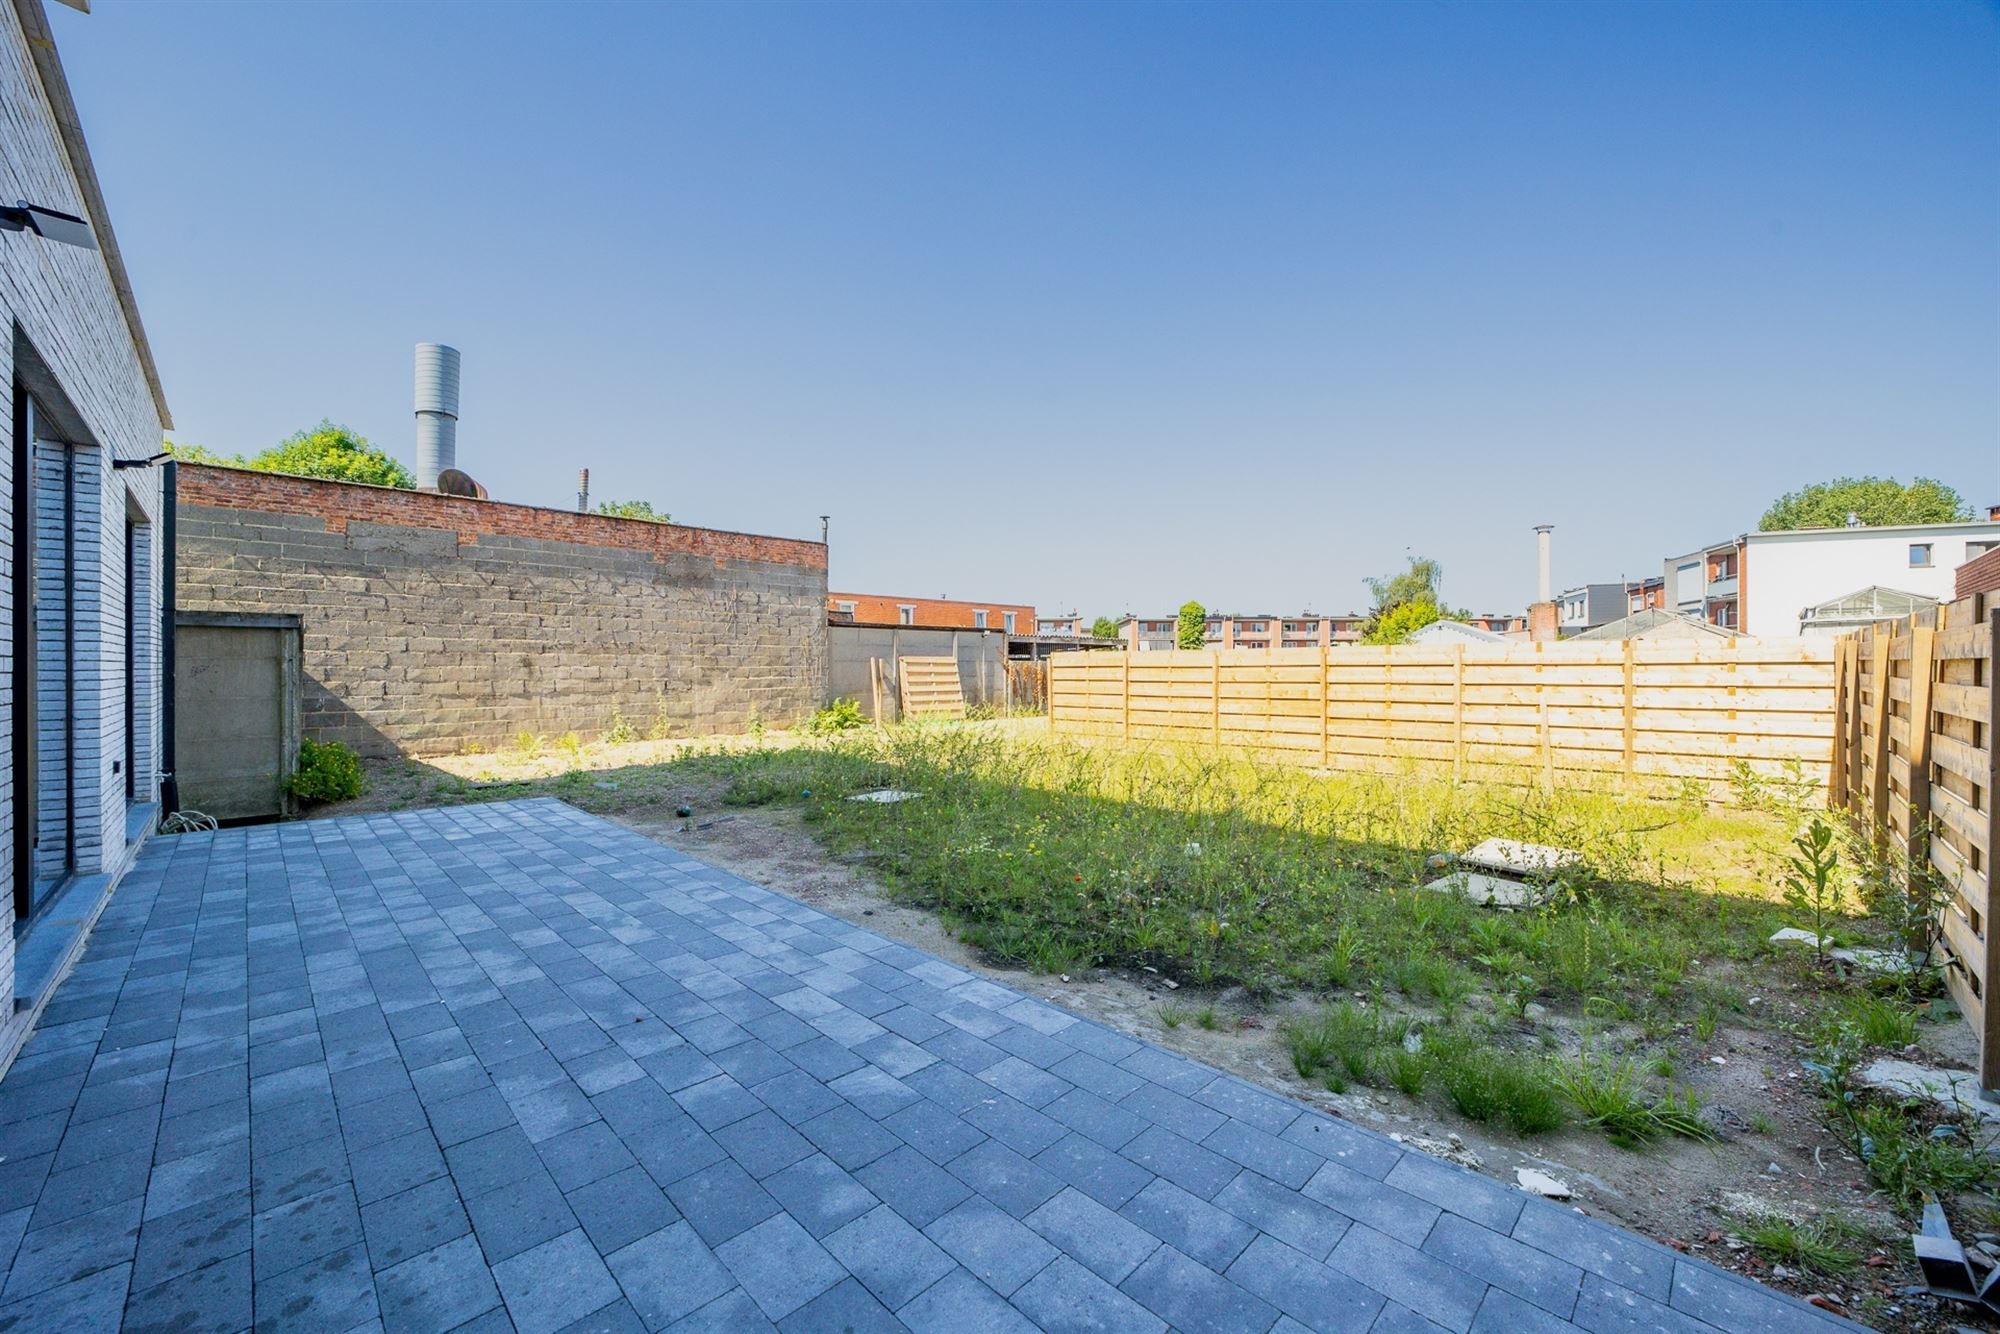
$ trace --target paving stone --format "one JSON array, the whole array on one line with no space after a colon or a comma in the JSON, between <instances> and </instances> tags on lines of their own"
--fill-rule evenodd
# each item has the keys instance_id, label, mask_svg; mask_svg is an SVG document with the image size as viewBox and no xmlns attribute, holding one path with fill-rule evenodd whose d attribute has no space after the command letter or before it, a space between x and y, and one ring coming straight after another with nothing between
<instances>
[{"instance_id":1,"label":"paving stone","mask_svg":"<svg viewBox=\"0 0 2000 1334\"><path fill-rule=\"evenodd\" d=\"M1385 1184L1424 1198L1444 1209L1504 1234L1512 1229L1529 1197L1518 1189L1419 1152L1410 1152L1388 1173Z\"/></svg>"},{"instance_id":2,"label":"paving stone","mask_svg":"<svg viewBox=\"0 0 2000 1334\"><path fill-rule=\"evenodd\" d=\"M879 1206L823 1238L824 1247L877 1299L892 1310L906 1303L952 1269L953 1261L930 1240L887 1206Z\"/></svg>"},{"instance_id":3,"label":"paving stone","mask_svg":"<svg viewBox=\"0 0 2000 1334\"><path fill-rule=\"evenodd\" d=\"M1119 1150L1121 1156L1155 1175L1165 1178L1196 1196L1210 1199L1244 1170L1238 1164L1156 1124L1136 1136Z\"/></svg>"},{"instance_id":4,"label":"paving stone","mask_svg":"<svg viewBox=\"0 0 2000 1334\"><path fill-rule=\"evenodd\" d=\"M1023 1217L1065 1188L1065 1180L995 1141L986 1141L946 1165L947 1170L978 1194L1016 1217Z\"/></svg>"},{"instance_id":5,"label":"paving stone","mask_svg":"<svg viewBox=\"0 0 2000 1334\"><path fill-rule=\"evenodd\" d=\"M1442 1211L1436 1204L1394 1188L1336 1162L1327 1161L1301 1190L1304 1195L1383 1233L1413 1245L1420 1244L1434 1226Z\"/></svg>"},{"instance_id":6,"label":"paving stone","mask_svg":"<svg viewBox=\"0 0 2000 1334\"><path fill-rule=\"evenodd\" d=\"M958 1267L899 1310L897 1314L915 1334L932 1332L955 1334L1040 1334L1035 1324L965 1270Z\"/></svg>"},{"instance_id":7,"label":"paving stone","mask_svg":"<svg viewBox=\"0 0 2000 1334\"><path fill-rule=\"evenodd\" d=\"M840 1264L793 1219L780 1213L714 1248L716 1256L731 1270L768 1319L780 1321L846 1276Z\"/></svg>"},{"instance_id":8,"label":"paving stone","mask_svg":"<svg viewBox=\"0 0 2000 1334\"><path fill-rule=\"evenodd\" d=\"M1024 1221L1065 1255L1073 1258L1113 1286L1121 1281L1161 1244L1157 1238L1073 1187L1067 1187L1025 1217Z\"/></svg>"},{"instance_id":9,"label":"paving stone","mask_svg":"<svg viewBox=\"0 0 2000 1334\"><path fill-rule=\"evenodd\" d=\"M713 1248L781 1211L775 1199L735 1163L724 1161L668 1185L666 1194L706 1244Z\"/></svg>"},{"instance_id":10,"label":"paving stone","mask_svg":"<svg viewBox=\"0 0 2000 1334\"><path fill-rule=\"evenodd\" d=\"M493 1266L492 1273L519 1334L548 1334L573 1321L579 1312L591 1313L621 1298L621 1288L580 1228L541 1244Z\"/></svg>"},{"instance_id":11,"label":"paving stone","mask_svg":"<svg viewBox=\"0 0 2000 1334\"><path fill-rule=\"evenodd\" d=\"M1583 1272L1575 1266L1452 1213L1441 1217L1422 1247L1425 1253L1565 1318L1574 1307Z\"/></svg>"},{"instance_id":12,"label":"paving stone","mask_svg":"<svg viewBox=\"0 0 2000 1334\"><path fill-rule=\"evenodd\" d=\"M135 1289L125 1303L122 1328L125 1334L231 1334L249 1327L253 1321L251 1256L245 1252L144 1289Z\"/></svg>"},{"instance_id":13,"label":"paving stone","mask_svg":"<svg viewBox=\"0 0 2000 1334\"><path fill-rule=\"evenodd\" d=\"M1031 1229L983 1198L974 1198L932 1221L923 1232L974 1276L1003 1296L1010 1295L1057 1255L1055 1248Z\"/></svg>"},{"instance_id":14,"label":"paving stone","mask_svg":"<svg viewBox=\"0 0 2000 1334\"><path fill-rule=\"evenodd\" d=\"M8 1302L78 1280L103 1269L130 1264L136 1250L140 1229L141 1201L133 1198L45 1226L32 1226L24 1235L0 1296L0 1301Z\"/></svg>"},{"instance_id":15,"label":"paving stone","mask_svg":"<svg viewBox=\"0 0 2000 1334\"><path fill-rule=\"evenodd\" d=\"M254 1289L253 1304L258 1329L300 1329L351 1330L378 1317L379 1310L375 1286L364 1246L357 1244L268 1278L258 1278Z\"/></svg>"},{"instance_id":16,"label":"paving stone","mask_svg":"<svg viewBox=\"0 0 2000 1334\"><path fill-rule=\"evenodd\" d=\"M685 1221L678 1221L637 1239L612 1252L606 1260L633 1309L649 1329L660 1329L697 1311L736 1287L736 1280Z\"/></svg>"},{"instance_id":17,"label":"paving stone","mask_svg":"<svg viewBox=\"0 0 2000 1334\"><path fill-rule=\"evenodd\" d=\"M1514 1227L1512 1238L1658 1303L1671 1300L1674 1254L1639 1238L1561 1206L1528 1201Z\"/></svg>"},{"instance_id":18,"label":"paving stone","mask_svg":"<svg viewBox=\"0 0 2000 1334\"><path fill-rule=\"evenodd\" d=\"M814 1153L814 1146L774 1112L763 1110L713 1132L714 1139L733 1159L753 1176L762 1179Z\"/></svg>"},{"instance_id":19,"label":"paving stone","mask_svg":"<svg viewBox=\"0 0 2000 1334\"><path fill-rule=\"evenodd\" d=\"M607 1124L597 1120L535 1144L536 1151L560 1188L567 1192L636 1165L637 1161Z\"/></svg>"},{"instance_id":20,"label":"paving stone","mask_svg":"<svg viewBox=\"0 0 2000 1334\"><path fill-rule=\"evenodd\" d=\"M351 1159L354 1186L357 1198L363 1205L396 1194L429 1180L446 1175L447 1167L443 1154L427 1129L375 1145Z\"/></svg>"},{"instance_id":21,"label":"paving stone","mask_svg":"<svg viewBox=\"0 0 2000 1334\"><path fill-rule=\"evenodd\" d=\"M1586 1273L1572 1319L1577 1326L1593 1334L1718 1334L1717 1327L1593 1273Z\"/></svg>"},{"instance_id":22,"label":"paving stone","mask_svg":"<svg viewBox=\"0 0 2000 1334\"><path fill-rule=\"evenodd\" d=\"M764 1179L764 1189L809 1233L820 1239L880 1204L872 1192L825 1154L816 1154Z\"/></svg>"},{"instance_id":23,"label":"paving stone","mask_svg":"<svg viewBox=\"0 0 2000 1334\"><path fill-rule=\"evenodd\" d=\"M1245 1171L1214 1197L1212 1203L1317 1261L1323 1262L1350 1225L1350 1220L1340 1213L1250 1171Z\"/></svg>"},{"instance_id":24,"label":"paving stone","mask_svg":"<svg viewBox=\"0 0 2000 1334\"><path fill-rule=\"evenodd\" d=\"M496 1263L567 1232L578 1225L578 1218L548 1173L536 1172L490 1191L465 1198L464 1206L480 1245L490 1262ZM637 1168L629 1170L643 1179L645 1174ZM645 1178L647 1189L656 1191L649 1178Z\"/></svg>"},{"instance_id":25,"label":"paving stone","mask_svg":"<svg viewBox=\"0 0 2000 1334\"><path fill-rule=\"evenodd\" d=\"M1170 1246L1163 1246L1137 1268L1120 1286L1120 1290L1185 1334L1222 1334L1242 1330L1268 1330L1280 1313L1266 1302Z\"/></svg>"},{"instance_id":26,"label":"paving stone","mask_svg":"<svg viewBox=\"0 0 2000 1334\"><path fill-rule=\"evenodd\" d=\"M500 1294L476 1239L462 1236L383 1270L375 1276L382 1325L393 1334L420 1334L455 1329L500 1306Z\"/></svg>"},{"instance_id":27,"label":"paving stone","mask_svg":"<svg viewBox=\"0 0 2000 1334\"><path fill-rule=\"evenodd\" d=\"M252 1222L256 1279L261 1280L328 1255L363 1241L362 1219L350 1184L344 1183L321 1193L296 1200L257 1214Z\"/></svg>"},{"instance_id":28,"label":"paving stone","mask_svg":"<svg viewBox=\"0 0 2000 1334\"><path fill-rule=\"evenodd\" d=\"M1334 1268L1399 1304L1405 1306L1450 1329L1465 1329L1483 1297L1488 1284L1482 1280L1369 1227L1359 1223L1345 1234L1329 1259Z\"/></svg>"},{"instance_id":29,"label":"paving stone","mask_svg":"<svg viewBox=\"0 0 2000 1334\"><path fill-rule=\"evenodd\" d=\"M465 1235L472 1228L452 1181L440 1177L362 1207L360 1213L362 1229L374 1267L382 1270Z\"/></svg>"},{"instance_id":30,"label":"paving stone","mask_svg":"<svg viewBox=\"0 0 2000 1334\"><path fill-rule=\"evenodd\" d=\"M1164 1180L1155 1180L1118 1210L1120 1214L1136 1226L1218 1271L1223 1271L1248 1246L1256 1234L1253 1226Z\"/></svg>"},{"instance_id":31,"label":"paving stone","mask_svg":"<svg viewBox=\"0 0 2000 1334\"><path fill-rule=\"evenodd\" d=\"M853 1173L859 1182L913 1225L922 1228L972 1195L971 1187L906 1146L877 1159Z\"/></svg>"},{"instance_id":32,"label":"paving stone","mask_svg":"<svg viewBox=\"0 0 2000 1334\"><path fill-rule=\"evenodd\" d=\"M571 1191L567 1203L601 1253L607 1254L669 1225L680 1217L679 1211L645 1170L635 1166Z\"/></svg>"},{"instance_id":33,"label":"paving stone","mask_svg":"<svg viewBox=\"0 0 2000 1334\"><path fill-rule=\"evenodd\" d=\"M1828 1334L1847 1325L1836 1323L1813 1308L1801 1304L1772 1302L1770 1293L1755 1284L1683 1258L1676 1265L1671 1307L1726 1331L1756 1329L1774 1334Z\"/></svg>"},{"instance_id":34,"label":"paving stone","mask_svg":"<svg viewBox=\"0 0 2000 1334\"><path fill-rule=\"evenodd\" d=\"M832 1286L779 1322L777 1327L785 1334L819 1334L823 1331L837 1330L844 1334L907 1334L908 1327L901 1322L857 1280L848 1278Z\"/></svg>"},{"instance_id":35,"label":"paving stone","mask_svg":"<svg viewBox=\"0 0 2000 1334\"><path fill-rule=\"evenodd\" d=\"M1035 1157L1035 1162L1053 1175L1113 1209L1120 1207L1156 1178L1151 1172L1095 1142L1073 1133Z\"/></svg>"},{"instance_id":36,"label":"paving stone","mask_svg":"<svg viewBox=\"0 0 2000 1334\"><path fill-rule=\"evenodd\" d=\"M30 1296L0 1304L0 1325L11 1334L70 1334L83 1330L111 1330L118 1326L125 1303L129 1274L128 1266L120 1265Z\"/></svg>"},{"instance_id":37,"label":"paving stone","mask_svg":"<svg viewBox=\"0 0 2000 1334\"><path fill-rule=\"evenodd\" d=\"M1059 1256L1013 1295L1013 1302L1045 1334L1163 1334L1168 1326L1157 1316L1098 1275L1066 1255Z\"/></svg>"},{"instance_id":38,"label":"paving stone","mask_svg":"<svg viewBox=\"0 0 2000 1334\"><path fill-rule=\"evenodd\" d=\"M754 1302L742 1288L737 1287L667 1327L668 1334L776 1334L777 1327L765 1318Z\"/></svg>"},{"instance_id":39,"label":"paving stone","mask_svg":"<svg viewBox=\"0 0 2000 1334\"><path fill-rule=\"evenodd\" d=\"M1226 1277L1319 1334L1343 1334L1348 1330L1367 1329L1386 1303L1382 1295L1323 1264L1319 1257L1267 1235L1258 1237L1226 1271Z\"/></svg>"}]
</instances>

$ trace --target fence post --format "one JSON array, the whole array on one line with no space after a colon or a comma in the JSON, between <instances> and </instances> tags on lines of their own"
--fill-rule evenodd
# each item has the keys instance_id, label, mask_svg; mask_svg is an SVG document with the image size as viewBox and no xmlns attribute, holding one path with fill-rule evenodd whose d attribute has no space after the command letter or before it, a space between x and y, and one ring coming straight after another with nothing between
<instances>
[{"instance_id":1,"label":"fence post","mask_svg":"<svg viewBox=\"0 0 2000 1334\"><path fill-rule=\"evenodd\" d=\"M1465 756L1464 735L1464 674L1465 644L1459 643L1454 646L1453 721L1454 783L1462 783L1464 779Z\"/></svg>"},{"instance_id":2,"label":"fence post","mask_svg":"<svg viewBox=\"0 0 2000 1334\"><path fill-rule=\"evenodd\" d=\"M1847 802L1846 753L1847 741L1846 734L1847 692L1850 687L1847 666L1852 645L1849 637L1843 635L1834 643L1833 722L1833 737L1828 780L1827 803L1830 810L1844 810Z\"/></svg>"},{"instance_id":3,"label":"fence post","mask_svg":"<svg viewBox=\"0 0 2000 1334\"><path fill-rule=\"evenodd\" d=\"M1627 787L1635 780L1636 730L1635 695L1635 645L1633 640L1627 638L1623 643L1622 667L1623 671L1622 720L1623 726L1622 749L1622 767Z\"/></svg>"},{"instance_id":4,"label":"fence post","mask_svg":"<svg viewBox=\"0 0 2000 1334\"><path fill-rule=\"evenodd\" d=\"M1209 650L1212 724L1212 741L1219 750L1221 743L1221 714L1220 707L1221 689L1221 667L1219 651Z\"/></svg>"},{"instance_id":5,"label":"fence post","mask_svg":"<svg viewBox=\"0 0 2000 1334\"><path fill-rule=\"evenodd\" d=\"M1319 650L1320 742L1320 766L1322 770L1330 769L1330 668L1328 647L1322 643Z\"/></svg>"},{"instance_id":6,"label":"fence post","mask_svg":"<svg viewBox=\"0 0 2000 1334\"><path fill-rule=\"evenodd\" d=\"M1984 785L1987 830L1986 899L1980 905L1986 970L1982 978L1982 1002L1980 1079L1982 1091L2000 1087L2000 1006L1993 993L1994 979L2000 976L2000 927L1993 918L1996 889L2000 889L2000 875L1992 864L1992 852L2000 846L2000 802L1994 798L2000 787L2000 741L1993 732L1994 725L2000 722L2000 673L1993 669L2000 664L2000 606L1986 611L1989 635L1985 668L1988 688L1988 721L1983 733L1986 744L1987 768ZM1974 595L1982 600L1974 606L1984 608L1984 595Z\"/></svg>"},{"instance_id":7,"label":"fence post","mask_svg":"<svg viewBox=\"0 0 2000 1334\"><path fill-rule=\"evenodd\" d=\"M1927 859L1930 815L1930 758L1932 726L1931 704L1937 631L1933 625L1920 624L1913 613L1910 664L1911 696L1907 720L1909 741L1905 756L1910 771L1908 825L1905 848L1909 892L1917 892L1921 867Z\"/></svg>"},{"instance_id":8,"label":"fence post","mask_svg":"<svg viewBox=\"0 0 2000 1334\"><path fill-rule=\"evenodd\" d=\"M1129 652L1121 658L1121 700L1122 714L1121 739L1129 741L1131 733L1131 656Z\"/></svg>"},{"instance_id":9,"label":"fence post","mask_svg":"<svg viewBox=\"0 0 2000 1334\"><path fill-rule=\"evenodd\" d=\"M1871 720L1873 727L1870 759L1873 767L1870 776L1870 823L1879 842L1887 814L1889 739L1888 735L1890 651L1892 636L1878 632L1871 674Z\"/></svg>"}]
</instances>

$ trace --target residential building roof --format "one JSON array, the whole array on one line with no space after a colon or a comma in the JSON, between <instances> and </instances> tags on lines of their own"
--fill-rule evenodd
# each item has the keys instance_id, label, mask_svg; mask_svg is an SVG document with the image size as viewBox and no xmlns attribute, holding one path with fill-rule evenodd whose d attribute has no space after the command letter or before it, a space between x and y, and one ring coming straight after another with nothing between
<instances>
[{"instance_id":1,"label":"residential building roof","mask_svg":"<svg viewBox=\"0 0 2000 1334\"><path fill-rule=\"evenodd\" d=\"M1743 638L1732 630L1714 625L1705 620L1662 608L1650 608L1578 633L1570 638L1577 640L1612 641L1645 638L1677 639L1686 638Z\"/></svg>"},{"instance_id":2,"label":"residential building roof","mask_svg":"<svg viewBox=\"0 0 2000 1334\"><path fill-rule=\"evenodd\" d=\"M1802 610L1800 617L1802 625L1863 625L1933 609L1939 604L1937 599L1876 584Z\"/></svg>"}]
</instances>

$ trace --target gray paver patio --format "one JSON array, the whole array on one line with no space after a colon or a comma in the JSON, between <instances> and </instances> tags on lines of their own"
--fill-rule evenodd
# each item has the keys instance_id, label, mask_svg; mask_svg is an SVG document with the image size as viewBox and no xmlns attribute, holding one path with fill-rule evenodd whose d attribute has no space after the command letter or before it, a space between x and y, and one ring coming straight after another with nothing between
<instances>
[{"instance_id":1,"label":"gray paver patio","mask_svg":"<svg viewBox=\"0 0 2000 1334\"><path fill-rule=\"evenodd\" d=\"M1445 1164L890 941L548 799L157 838L146 848L0 1089L0 1330L387 1330L758 1329L1366 1331L1495 1329L1818 1331L1855 1327L1721 1270Z\"/></svg>"}]
</instances>

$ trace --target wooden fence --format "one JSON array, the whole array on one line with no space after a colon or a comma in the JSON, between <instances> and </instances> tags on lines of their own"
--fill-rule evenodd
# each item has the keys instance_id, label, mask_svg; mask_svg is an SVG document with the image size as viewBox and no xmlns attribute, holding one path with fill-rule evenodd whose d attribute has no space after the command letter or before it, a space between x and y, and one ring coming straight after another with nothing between
<instances>
[{"instance_id":1,"label":"wooden fence","mask_svg":"<svg viewBox=\"0 0 2000 1334\"><path fill-rule=\"evenodd\" d=\"M1991 729L2000 712L2000 681L1994 674L1994 644L2000 633L2000 600L1978 594L1935 610L1845 635L1836 644L1835 748L1828 800L1907 855L1918 875L1929 867L1952 889L1940 915L1938 940L1944 954L1946 984L1980 1039L1982 1088L2000 1087L2000 1013L1993 1006L1990 987L2000 972L2000 933L1992 929L1994 883L1989 859L2000 838L2000 810L1994 803L1998 756Z\"/></svg>"},{"instance_id":2,"label":"wooden fence","mask_svg":"<svg viewBox=\"0 0 2000 1334\"><path fill-rule=\"evenodd\" d=\"M1623 642L1061 654L1050 659L1049 717L1056 733L1211 744L1332 770L1393 768L1413 759L1448 766L1460 778L1517 776L1526 768L1553 782L1559 774L1610 774L1629 779L1702 780L1720 795L1738 760L1767 775L1784 775L1792 761L1817 785L1828 781L1833 749L1834 647L1830 641Z\"/></svg>"}]
</instances>

